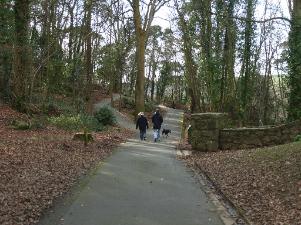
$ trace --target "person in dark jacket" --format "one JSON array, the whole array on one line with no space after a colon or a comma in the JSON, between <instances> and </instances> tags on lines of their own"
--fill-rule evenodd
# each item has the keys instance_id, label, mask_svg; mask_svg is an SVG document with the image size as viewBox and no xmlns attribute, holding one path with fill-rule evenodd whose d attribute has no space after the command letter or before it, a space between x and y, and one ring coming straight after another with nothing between
<instances>
[{"instance_id":1,"label":"person in dark jacket","mask_svg":"<svg viewBox=\"0 0 301 225\"><path fill-rule=\"evenodd\" d=\"M160 113L158 108L157 108L155 113L153 114L152 119L153 126L154 132L154 141L160 140L160 132L161 126L163 122L163 119Z\"/></svg>"},{"instance_id":2,"label":"person in dark jacket","mask_svg":"<svg viewBox=\"0 0 301 225\"><path fill-rule=\"evenodd\" d=\"M149 128L147 119L146 118L145 116L144 118L144 114L145 113L141 112L137 115L139 116L137 120L136 127L137 130L139 126L140 134L140 139L142 140L146 140L146 129L148 129Z\"/></svg>"}]
</instances>

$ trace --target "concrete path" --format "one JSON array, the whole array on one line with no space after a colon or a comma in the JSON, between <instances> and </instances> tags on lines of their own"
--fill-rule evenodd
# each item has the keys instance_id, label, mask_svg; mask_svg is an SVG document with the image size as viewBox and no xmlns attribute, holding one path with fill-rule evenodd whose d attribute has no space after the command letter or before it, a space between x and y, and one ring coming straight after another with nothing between
<instances>
[{"instance_id":1,"label":"concrete path","mask_svg":"<svg viewBox=\"0 0 301 225\"><path fill-rule=\"evenodd\" d=\"M180 136L180 128L179 120L182 112L173 109L169 109L163 125L173 130L171 135L168 139L162 138L161 142L153 143L152 138L152 131L148 130L147 141L139 141L137 131L137 139L130 140L126 143L122 144L113 155L104 162L101 166L79 191L53 209L54 212L48 214L41 220L40 225L54 225L58 224L67 225L212 225L222 225L223 223L219 217L214 205L210 202L197 181L192 177L192 173L187 170L183 163L176 159L176 152L174 148Z\"/></svg>"}]
</instances>

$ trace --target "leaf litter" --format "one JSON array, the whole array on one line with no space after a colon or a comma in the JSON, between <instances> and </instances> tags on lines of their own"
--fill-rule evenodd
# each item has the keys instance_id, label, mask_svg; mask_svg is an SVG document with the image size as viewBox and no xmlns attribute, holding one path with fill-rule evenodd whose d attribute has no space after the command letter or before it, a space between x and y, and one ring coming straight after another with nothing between
<instances>
[{"instance_id":1,"label":"leaf litter","mask_svg":"<svg viewBox=\"0 0 301 225\"><path fill-rule=\"evenodd\" d=\"M199 152L193 152L192 156L183 157L189 167L196 167L210 178L216 187L222 191L223 193L247 219L251 224L258 225L301 225L301 142L297 142L268 148L233 151L223 151L207 153ZM183 145L181 149L192 148L188 145Z\"/></svg>"},{"instance_id":2,"label":"leaf litter","mask_svg":"<svg viewBox=\"0 0 301 225\"><path fill-rule=\"evenodd\" d=\"M0 109L0 208L0 225L28 225L37 223L43 210L51 206L54 199L66 193L77 180L90 169L94 167L102 160L109 156L116 145L124 141L133 134L129 131L118 127L114 127L105 132L94 133L94 142L85 147L82 142L72 141L73 133L60 130L54 127L48 127L44 129L22 131L13 129L9 127L10 121L17 118L24 118L24 115L14 111L6 106L1 106Z\"/></svg>"}]
</instances>

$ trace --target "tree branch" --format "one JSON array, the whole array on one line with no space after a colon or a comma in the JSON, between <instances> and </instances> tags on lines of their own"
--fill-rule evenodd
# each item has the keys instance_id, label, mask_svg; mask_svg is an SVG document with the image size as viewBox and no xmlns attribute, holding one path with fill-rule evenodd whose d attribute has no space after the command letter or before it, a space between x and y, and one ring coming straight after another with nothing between
<instances>
[{"instance_id":1,"label":"tree branch","mask_svg":"<svg viewBox=\"0 0 301 225\"><path fill-rule=\"evenodd\" d=\"M155 2L152 1L154 0L150 0L150 1L147 6L147 10L145 14L144 22L143 26L143 30L146 30L147 24L150 17L150 15L152 8L155 3Z\"/></svg>"},{"instance_id":2,"label":"tree branch","mask_svg":"<svg viewBox=\"0 0 301 225\"><path fill-rule=\"evenodd\" d=\"M288 18L284 17L274 17L262 20L255 20L251 19L251 20L244 17L230 16L232 17L226 17L228 18L232 18L234 19L243 21L248 22L260 23L264 23L274 20L283 20L290 23L290 25L292 21ZM215 15L216 17L217 13L215 13L211 12L211 15Z\"/></svg>"}]
</instances>

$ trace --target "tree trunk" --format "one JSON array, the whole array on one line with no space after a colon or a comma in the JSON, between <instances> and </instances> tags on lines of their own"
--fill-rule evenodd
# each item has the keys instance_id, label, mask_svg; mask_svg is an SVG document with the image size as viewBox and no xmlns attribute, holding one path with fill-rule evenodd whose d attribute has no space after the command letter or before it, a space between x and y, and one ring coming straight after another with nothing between
<instances>
[{"instance_id":1,"label":"tree trunk","mask_svg":"<svg viewBox=\"0 0 301 225\"><path fill-rule=\"evenodd\" d=\"M293 5L292 19L291 28L289 39L289 47L290 51L289 60L288 65L289 63L289 75L290 93L289 97L288 120L295 120L301 118L301 59L301 4L300 0L294 0Z\"/></svg>"},{"instance_id":2,"label":"tree trunk","mask_svg":"<svg viewBox=\"0 0 301 225\"><path fill-rule=\"evenodd\" d=\"M9 3L4 1L0 1L0 8L2 12L1 14L0 12L0 38L1 36L0 45L0 93L2 93L4 97L9 97L10 92L9 85L9 80L12 74L12 51L13 41L11 37L11 32L10 28L13 27L13 15L11 15L11 8L10 8L12 3Z\"/></svg>"},{"instance_id":3,"label":"tree trunk","mask_svg":"<svg viewBox=\"0 0 301 225\"><path fill-rule=\"evenodd\" d=\"M149 99L148 96L148 92L150 83L151 73L151 67L152 61L151 63L152 58L151 56L150 61L148 67L148 71L147 80L145 86L145 99Z\"/></svg>"},{"instance_id":4,"label":"tree trunk","mask_svg":"<svg viewBox=\"0 0 301 225\"><path fill-rule=\"evenodd\" d=\"M144 103L144 92L145 72L144 68L145 64L145 51L146 31L142 29L142 24L139 6L139 0L134 0L133 3L134 23L135 27L136 47L136 57L137 73L135 89L135 99L136 107L135 111L136 115L140 112L144 112L145 108Z\"/></svg>"},{"instance_id":5,"label":"tree trunk","mask_svg":"<svg viewBox=\"0 0 301 225\"><path fill-rule=\"evenodd\" d=\"M72 7L70 2L69 8L68 6L68 11L70 15L70 22L69 33L68 52L68 59L69 63L70 63L74 55L73 51L73 47L74 43L73 44L74 38L74 12L75 4L74 2Z\"/></svg>"},{"instance_id":6,"label":"tree trunk","mask_svg":"<svg viewBox=\"0 0 301 225\"><path fill-rule=\"evenodd\" d=\"M242 120L243 124L246 124L248 117L249 113L248 110L248 106L250 99L252 86L251 83L251 51L253 35L254 31L253 30L253 24L252 20L254 13L254 1L252 0L247 0L247 4L246 9L247 13L246 18L247 18L245 26L244 38L244 42L243 59L241 73L242 80L241 89L241 110Z\"/></svg>"},{"instance_id":7,"label":"tree trunk","mask_svg":"<svg viewBox=\"0 0 301 225\"><path fill-rule=\"evenodd\" d=\"M157 63L154 59L153 63L152 70L151 87L151 101L155 100L154 99L155 83L156 73L157 67Z\"/></svg>"},{"instance_id":8,"label":"tree trunk","mask_svg":"<svg viewBox=\"0 0 301 225\"><path fill-rule=\"evenodd\" d=\"M135 73L137 63L134 61L133 65L134 63L134 65L131 70L130 73L130 78L129 76L130 80L129 93L130 96L132 96L134 89L134 85L136 82L136 77L137 73ZM136 56L135 58L137 58Z\"/></svg>"},{"instance_id":9,"label":"tree trunk","mask_svg":"<svg viewBox=\"0 0 301 225\"><path fill-rule=\"evenodd\" d=\"M201 5L199 6L199 10L201 14L200 19L200 24L202 32L200 36L202 48L201 49L201 57L202 57L201 61L203 65L201 71L201 76L205 78L206 76L206 84L208 92L208 99L210 104L213 111L217 111L219 107L219 86L218 88L220 73L215 72L213 55L212 53L213 49L211 37L212 37L212 32L211 11L212 11L211 7L212 1L210 0L203 0ZM221 53L217 53L218 56Z\"/></svg>"},{"instance_id":10,"label":"tree trunk","mask_svg":"<svg viewBox=\"0 0 301 225\"><path fill-rule=\"evenodd\" d=\"M14 67L14 75L12 81L12 91L13 97L12 95L13 104L18 110L22 111L26 111L27 93L27 78L29 77L30 69L30 53L28 41L28 32L30 16L30 0L16 0L14 8L15 12L15 44Z\"/></svg>"},{"instance_id":11,"label":"tree trunk","mask_svg":"<svg viewBox=\"0 0 301 225\"><path fill-rule=\"evenodd\" d=\"M151 1L146 5L147 11L143 19L141 17L140 11L139 0L135 0L129 1L133 9L133 16L135 28L136 46L137 73L136 86L135 95L136 109L136 115L140 111L145 111L144 97L144 93L145 73L144 69L145 63L145 49L146 43L152 22L154 18L154 14L167 2L163 1L156 1L158 0Z\"/></svg>"},{"instance_id":12,"label":"tree trunk","mask_svg":"<svg viewBox=\"0 0 301 225\"><path fill-rule=\"evenodd\" d=\"M220 103L220 111L224 112L225 111L233 111L235 100L235 77L234 72L235 56L235 52L236 34L234 22L232 18L234 9L234 1L230 1L228 7L228 13L226 23L226 29L224 37L223 61L222 68L222 73Z\"/></svg>"},{"instance_id":13,"label":"tree trunk","mask_svg":"<svg viewBox=\"0 0 301 225\"><path fill-rule=\"evenodd\" d=\"M145 34L146 33L141 30L140 29L140 34L136 35L137 47L136 46L137 52L136 51L137 60L137 74L135 90L136 113L137 115L138 113L139 112L143 112L145 111L144 100L144 90L145 76L145 72L144 68L145 64Z\"/></svg>"},{"instance_id":14,"label":"tree trunk","mask_svg":"<svg viewBox=\"0 0 301 225\"><path fill-rule=\"evenodd\" d=\"M193 58L192 51L191 40L184 16L180 10L177 5L177 10L179 15L180 25L180 26L182 33L182 37L184 44L184 54L185 68L186 70L185 75L187 80L188 86L188 92L191 98L191 110L193 113L202 111L201 110L200 101L200 96L198 91L197 72L197 68Z\"/></svg>"},{"instance_id":15,"label":"tree trunk","mask_svg":"<svg viewBox=\"0 0 301 225\"><path fill-rule=\"evenodd\" d=\"M91 24L92 2L92 0L86 0L86 48L86 96L87 105L86 109L88 114L92 114L92 106L93 108L92 101L92 76L93 72L92 57L92 42L91 37L92 33Z\"/></svg>"}]
</instances>

